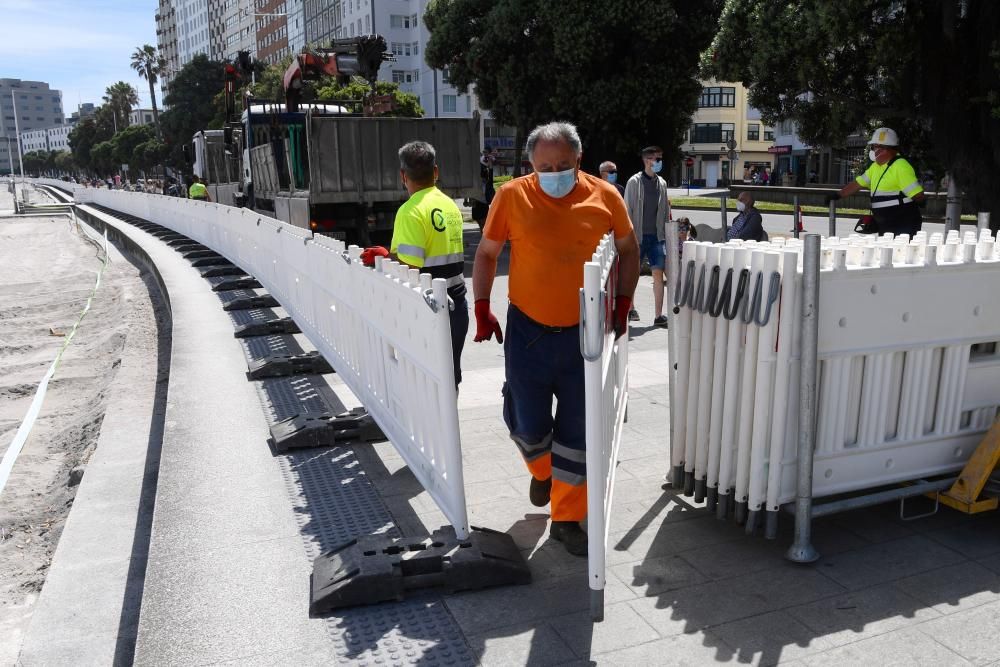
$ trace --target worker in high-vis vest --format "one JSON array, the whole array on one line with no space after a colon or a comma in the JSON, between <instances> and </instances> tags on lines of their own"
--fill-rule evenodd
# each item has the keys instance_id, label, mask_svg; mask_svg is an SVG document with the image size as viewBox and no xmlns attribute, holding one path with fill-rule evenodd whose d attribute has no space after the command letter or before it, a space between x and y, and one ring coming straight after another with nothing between
<instances>
[{"instance_id":1,"label":"worker in high-vis vest","mask_svg":"<svg viewBox=\"0 0 1000 667\"><path fill-rule=\"evenodd\" d=\"M367 266L374 265L375 257L392 255L401 262L433 277L445 279L453 307L450 311L450 319L455 381L457 387L462 378L460 360L469 326L469 316L464 275L463 219L460 210L453 200L435 186L439 175L434 146L422 141L412 141L399 148L400 173L403 184L410 196L396 213L390 250L377 246L366 248L360 257Z\"/></svg>"},{"instance_id":2,"label":"worker in high-vis vest","mask_svg":"<svg viewBox=\"0 0 1000 667\"><path fill-rule=\"evenodd\" d=\"M207 187L203 184L198 176L194 175L192 178L192 183L189 189L189 198L199 200L212 202L212 201L207 190Z\"/></svg>"},{"instance_id":3,"label":"worker in high-vis vest","mask_svg":"<svg viewBox=\"0 0 1000 667\"><path fill-rule=\"evenodd\" d=\"M869 143L870 149L868 156L872 163L863 174L828 198L834 200L854 194L862 189L869 189L871 196L871 207L878 233L908 234L912 237L921 228L922 220L919 207L924 198L924 192L912 166L907 160L899 155L899 140L896 132L889 128L883 127L874 131Z\"/></svg>"}]
</instances>

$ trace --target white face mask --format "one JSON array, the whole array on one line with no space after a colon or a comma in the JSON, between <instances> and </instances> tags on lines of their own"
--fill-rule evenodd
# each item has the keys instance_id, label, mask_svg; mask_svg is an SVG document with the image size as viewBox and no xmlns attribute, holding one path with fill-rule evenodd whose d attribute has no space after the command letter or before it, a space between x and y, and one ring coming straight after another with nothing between
<instances>
[{"instance_id":1,"label":"white face mask","mask_svg":"<svg viewBox=\"0 0 1000 667\"><path fill-rule=\"evenodd\" d=\"M737 201L736 206L738 211L742 212L745 210L745 206L744 202L740 201Z\"/></svg>"}]
</instances>

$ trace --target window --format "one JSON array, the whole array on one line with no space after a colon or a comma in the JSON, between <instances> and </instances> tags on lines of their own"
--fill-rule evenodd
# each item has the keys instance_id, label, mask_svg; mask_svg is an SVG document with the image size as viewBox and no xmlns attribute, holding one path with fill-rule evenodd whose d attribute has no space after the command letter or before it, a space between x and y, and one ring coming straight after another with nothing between
<instances>
[{"instance_id":1,"label":"window","mask_svg":"<svg viewBox=\"0 0 1000 667\"><path fill-rule=\"evenodd\" d=\"M471 96L467 95L465 97L465 109L466 113L470 113L471 111Z\"/></svg>"},{"instance_id":2,"label":"window","mask_svg":"<svg viewBox=\"0 0 1000 667\"><path fill-rule=\"evenodd\" d=\"M701 108L724 107L735 107L735 87L704 87L698 105Z\"/></svg>"},{"instance_id":3,"label":"window","mask_svg":"<svg viewBox=\"0 0 1000 667\"><path fill-rule=\"evenodd\" d=\"M392 81L395 83L411 83L419 81L419 71L403 70L392 70Z\"/></svg>"},{"instance_id":4,"label":"window","mask_svg":"<svg viewBox=\"0 0 1000 667\"><path fill-rule=\"evenodd\" d=\"M455 95L446 95L448 94L442 96L442 100L443 110L446 113L455 113L457 110L457 99Z\"/></svg>"},{"instance_id":5,"label":"window","mask_svg":"<svg viewBox=\"0 0 1000 667\"><path fill-rule=\"evenodd\" d=\"M760 136L760 125L756 123L749 123L747 131L747 140L752 141L758 141Z\"/></svg>"},{"instance_id":6,"label":"window","mask_svg":"<svg viewBox=\"0 0 1000 667\"><path fill-rule=\"evenodd\" d=\"M399 56L403 55L403 50L404 44L396 42L391 42L391 50L394 55Z\"/></svg>"},{"instance_id":7,"label":"window","mask_svg":"<svg viewBox=\"0 0 1000 667\"><path fill-rule=\"evenodd\" d=\"M765 128L763 136L765 141L769 141L774 142L774 130L772 129Z\"/></svg>"},{"instance_id":8,"label":"window","mask_svg":"<svg viewBox=\"0 0 1000 667\"><path fill-rule=\"evenodd\" d=\"M690 137L691 143L723 143L733 138L735 130L734 124L707 123L705 124L696 124L691 128Z\"/></svg>"},{"instance_id":9,"label":"window","mask_svg":"<svg viewBox=\"0 0 1000 667\"><path fill-rule=\"evenodd\" d=\"M446 84L450 84L449 71L448 67L446 67L442 69L442 83Z\"/></svg>"}]
</instances>

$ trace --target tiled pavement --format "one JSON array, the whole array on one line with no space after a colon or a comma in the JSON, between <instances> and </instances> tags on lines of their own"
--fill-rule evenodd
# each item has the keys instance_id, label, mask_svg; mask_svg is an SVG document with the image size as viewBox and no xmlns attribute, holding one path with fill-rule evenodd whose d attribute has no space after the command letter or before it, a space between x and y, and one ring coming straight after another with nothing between
<instances>
[{"instance_id":1,"label":"tiled pavement","mask_svg":"<svg viewBox=\"0 0 1000 667\"><path fill-rule=\"evenodd\" d=\"M996 513L970 518L943 508L937 516L915 521L901 521L895 504L817 520L814 543L824 558L812 566L793 565L782 558L791 538L791 519L785 516L777 541L746 536L740 526L721 521L662 483L667 466L666 330L652 328L652 279L643 276L635 301L643 319L632 328L630 404L611 523L605 621L590 622L585 560L567 555L560 545L547 539L547 512L527 503L528 476L502 423L500 393L503 376L502 349L495 343L468 343L463 362L464 380L459 401L470 523L510 532L530 563L534 584L446 596L443 602L474 653L486 664L704 664L714 662L824 664L984 665L1000 660L1000 521ZM447 522L387 442L358 455L404 535L433 529ZM493 309L504 322L506 278L499 276L493 290Z\"/></svg>"}]
</instances>

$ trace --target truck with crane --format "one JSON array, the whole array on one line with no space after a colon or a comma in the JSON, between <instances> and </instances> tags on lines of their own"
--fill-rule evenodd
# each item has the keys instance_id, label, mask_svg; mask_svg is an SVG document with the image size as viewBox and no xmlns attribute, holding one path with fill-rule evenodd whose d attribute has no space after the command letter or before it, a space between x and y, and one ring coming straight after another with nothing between
<instances>
[{"instance_id":1,"label":"truck with crane","mask_svg":"<svg viewBox=\"0 0 1000 667\"><path fill-rule=\"evenodd\" d=\"M191 142L194 168L220 202L245 206L300 227L362 245L388 244L396 211L408 196L399 177L398 149L409 140L424 140L435 146L439 168L438 188L456 199L472 199L479 195L480 118L408 118L379 115L392 109L391 98L374 95L374 85L381 63L392 60L382 36L372 35L334 41L330 48L302 51L283 75L284 100L280 102L247 98L238 123L233 117L235 68L228 66L226 86L227 110L233 120L224 129L197 132ZM323 75L334 76L343 84L356 75L368 81L372 91L363 101L302 102L302 81Z\"/></svg>"}]
</instances>

